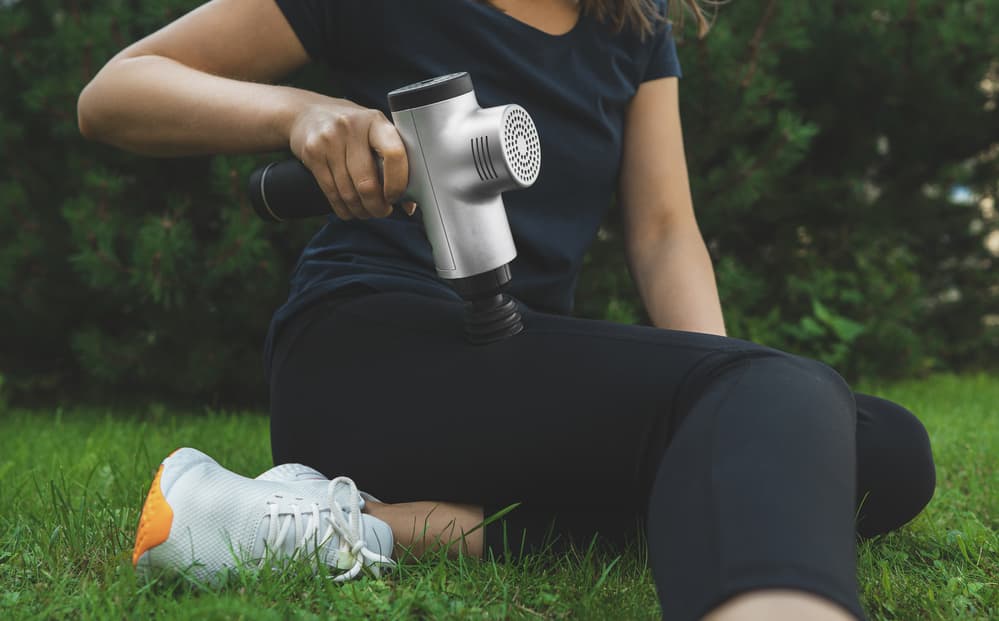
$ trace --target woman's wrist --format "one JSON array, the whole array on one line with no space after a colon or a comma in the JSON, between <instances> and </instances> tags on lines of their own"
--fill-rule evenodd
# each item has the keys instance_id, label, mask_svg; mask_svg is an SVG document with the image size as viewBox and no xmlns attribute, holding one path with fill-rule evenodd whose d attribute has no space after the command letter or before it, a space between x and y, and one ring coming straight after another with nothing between
<instances>
[{"instance_id":1,"label":"woman's wrist","mask_svg":"<svg viewBox=\"0 0 999 621\"><path fill-rule=\"evenodd\" d=\"M282 148L289 148L296 125L311 110L318 107L328 107L340 105L353 105L348 101L331 97L318 93L293 87L280 86L276 87L274 104L266 107L267 118L265 122L268 134L273 136L272 140L279 142Z\"/></svg>"}]
</instances>

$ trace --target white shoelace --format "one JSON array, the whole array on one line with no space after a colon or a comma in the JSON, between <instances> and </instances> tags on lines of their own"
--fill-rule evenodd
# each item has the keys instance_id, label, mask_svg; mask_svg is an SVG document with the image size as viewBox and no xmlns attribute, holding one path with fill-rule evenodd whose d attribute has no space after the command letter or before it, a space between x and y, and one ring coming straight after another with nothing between
<instances>
[{"instance_id":1,"label":"white shoelace","mask_svg":"<svg viewBox=\"0 0 999 621\"><path fill-rule=\"evenodd\" d=\"M363 538L363 527L361 519L360 495L354 482L347 477L337 477L330 481L328 487L330 510L323 510L316 502L303 510L298 505L290 504L285 512L278 503L269 503L269 522L264 544L271 550L283 550L292 542L292 554L298 549L310 554L330 543L335 535L339 538L336 566L347 571L334 577L334 581L340 582L353 579L360 573L366 560L373 564L376 574L379 565L395 566L394 560L370 550ZM345 518L344 507L337 501L334 493L338 485L347 485L347 509ZM325 522L326 529L321 538L317 535ZM288 536L293 531L292 539L288 542ZM306 515L309 519L303 526Z\"/></svg>"}]
</instances>

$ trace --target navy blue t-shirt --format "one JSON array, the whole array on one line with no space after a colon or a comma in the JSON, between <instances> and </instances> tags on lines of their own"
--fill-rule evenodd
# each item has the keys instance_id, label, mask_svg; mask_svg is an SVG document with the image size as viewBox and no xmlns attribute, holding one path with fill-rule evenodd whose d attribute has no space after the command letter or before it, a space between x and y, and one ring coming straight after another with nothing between
<instances>
[{"instance_id":1,"label":"navy blue t-shirt","mask_svg":"<svg viewBox=\"0 0 999 621\"><path fill-rule=\"evenodd\" d=\"M622 147L623 118L628 104L641 82L681 74L670 26L666 23L644 39L628 30L618 33L584 14L566 35L546 34L478 0L276 0L310 57L327 66L337 90L328 94L381 110L391 119L386 96L389 91L428 78L464 71L470 73L481 107L519 103L531 114L540 135L542 160L540 176L532 188L504 193L504 200L518 255L511 265L512 281L508 293L533 309L562 314L571 313L576 280L584 254L594 238L617 188ZM268 365L274 336L292 315L343 286L359 282L381 291L403 291L459 299L449 286L436 276L432 253L419 216L409 217L397 209L389 218L341 221L332 216L306 247L292 274L289 299L275 314L264 350ZM663 12L666 0L656 0Z\"/></svg>"}]
</instances>

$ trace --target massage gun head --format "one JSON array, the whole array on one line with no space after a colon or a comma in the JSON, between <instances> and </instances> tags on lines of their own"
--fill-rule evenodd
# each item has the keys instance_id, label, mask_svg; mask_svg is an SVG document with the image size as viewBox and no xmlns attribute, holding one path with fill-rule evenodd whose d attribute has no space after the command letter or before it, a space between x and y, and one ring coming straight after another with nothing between
<instances>
[{"instance_id":1,"label":"massage gun head","mask_svg":"<svg viewBox=\"0 0 999 621\"><path fill-rule=\"evenodd\" d=\"M418 202L427 234L433 249L438 275L450 281L464 298L471 299L495 294L509 279L508 265L517 255L500 193L532 186L540 172L541 157L538 132L529 114L518 105L507 105L484 109L479 106L470 77L467 73L459 73L420 82L391 92L388 97L394 123L405 144L409 161L410 179L404 199Z\"/></svg>"},{"instance_id":2,"label":"massage gun head","mask_svg":"<svg viewBox=\"0 0 999 621\"><path fill-rule=\"evenodd\" d=\"M433 146L444 150L431 155L450 159L449 163L462 169L453 171L460 177L461 189L470 194L497 194L504 191L530 187L540 174L540 142L537 130L529 114L521 107L514 104L485 109L479 107L469 73L457 73L424 81L395 90L388 95L393 117L406 118L406 112L412 111L419 116L418 139L424 142L432 138Z\"/></svg>"}]
</instances>

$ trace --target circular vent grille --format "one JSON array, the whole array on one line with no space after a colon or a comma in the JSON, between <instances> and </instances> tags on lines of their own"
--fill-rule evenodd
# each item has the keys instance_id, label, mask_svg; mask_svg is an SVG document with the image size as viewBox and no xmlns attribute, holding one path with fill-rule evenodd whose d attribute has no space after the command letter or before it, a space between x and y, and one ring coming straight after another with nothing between
<instances>
[{"instance_id":1,"label":"circular vent grille","mask_svg":"<svg viewBox=\"0 0 999 621\"><path fill-rule=\"evenodd\" d=\"M541 162L540 143L538 132L529 114L523 109L513 105L508 110L504 120L503 143L503 150L516 181L525 186L532 185L539 175Z\"/></svg>"}]
</instances>

